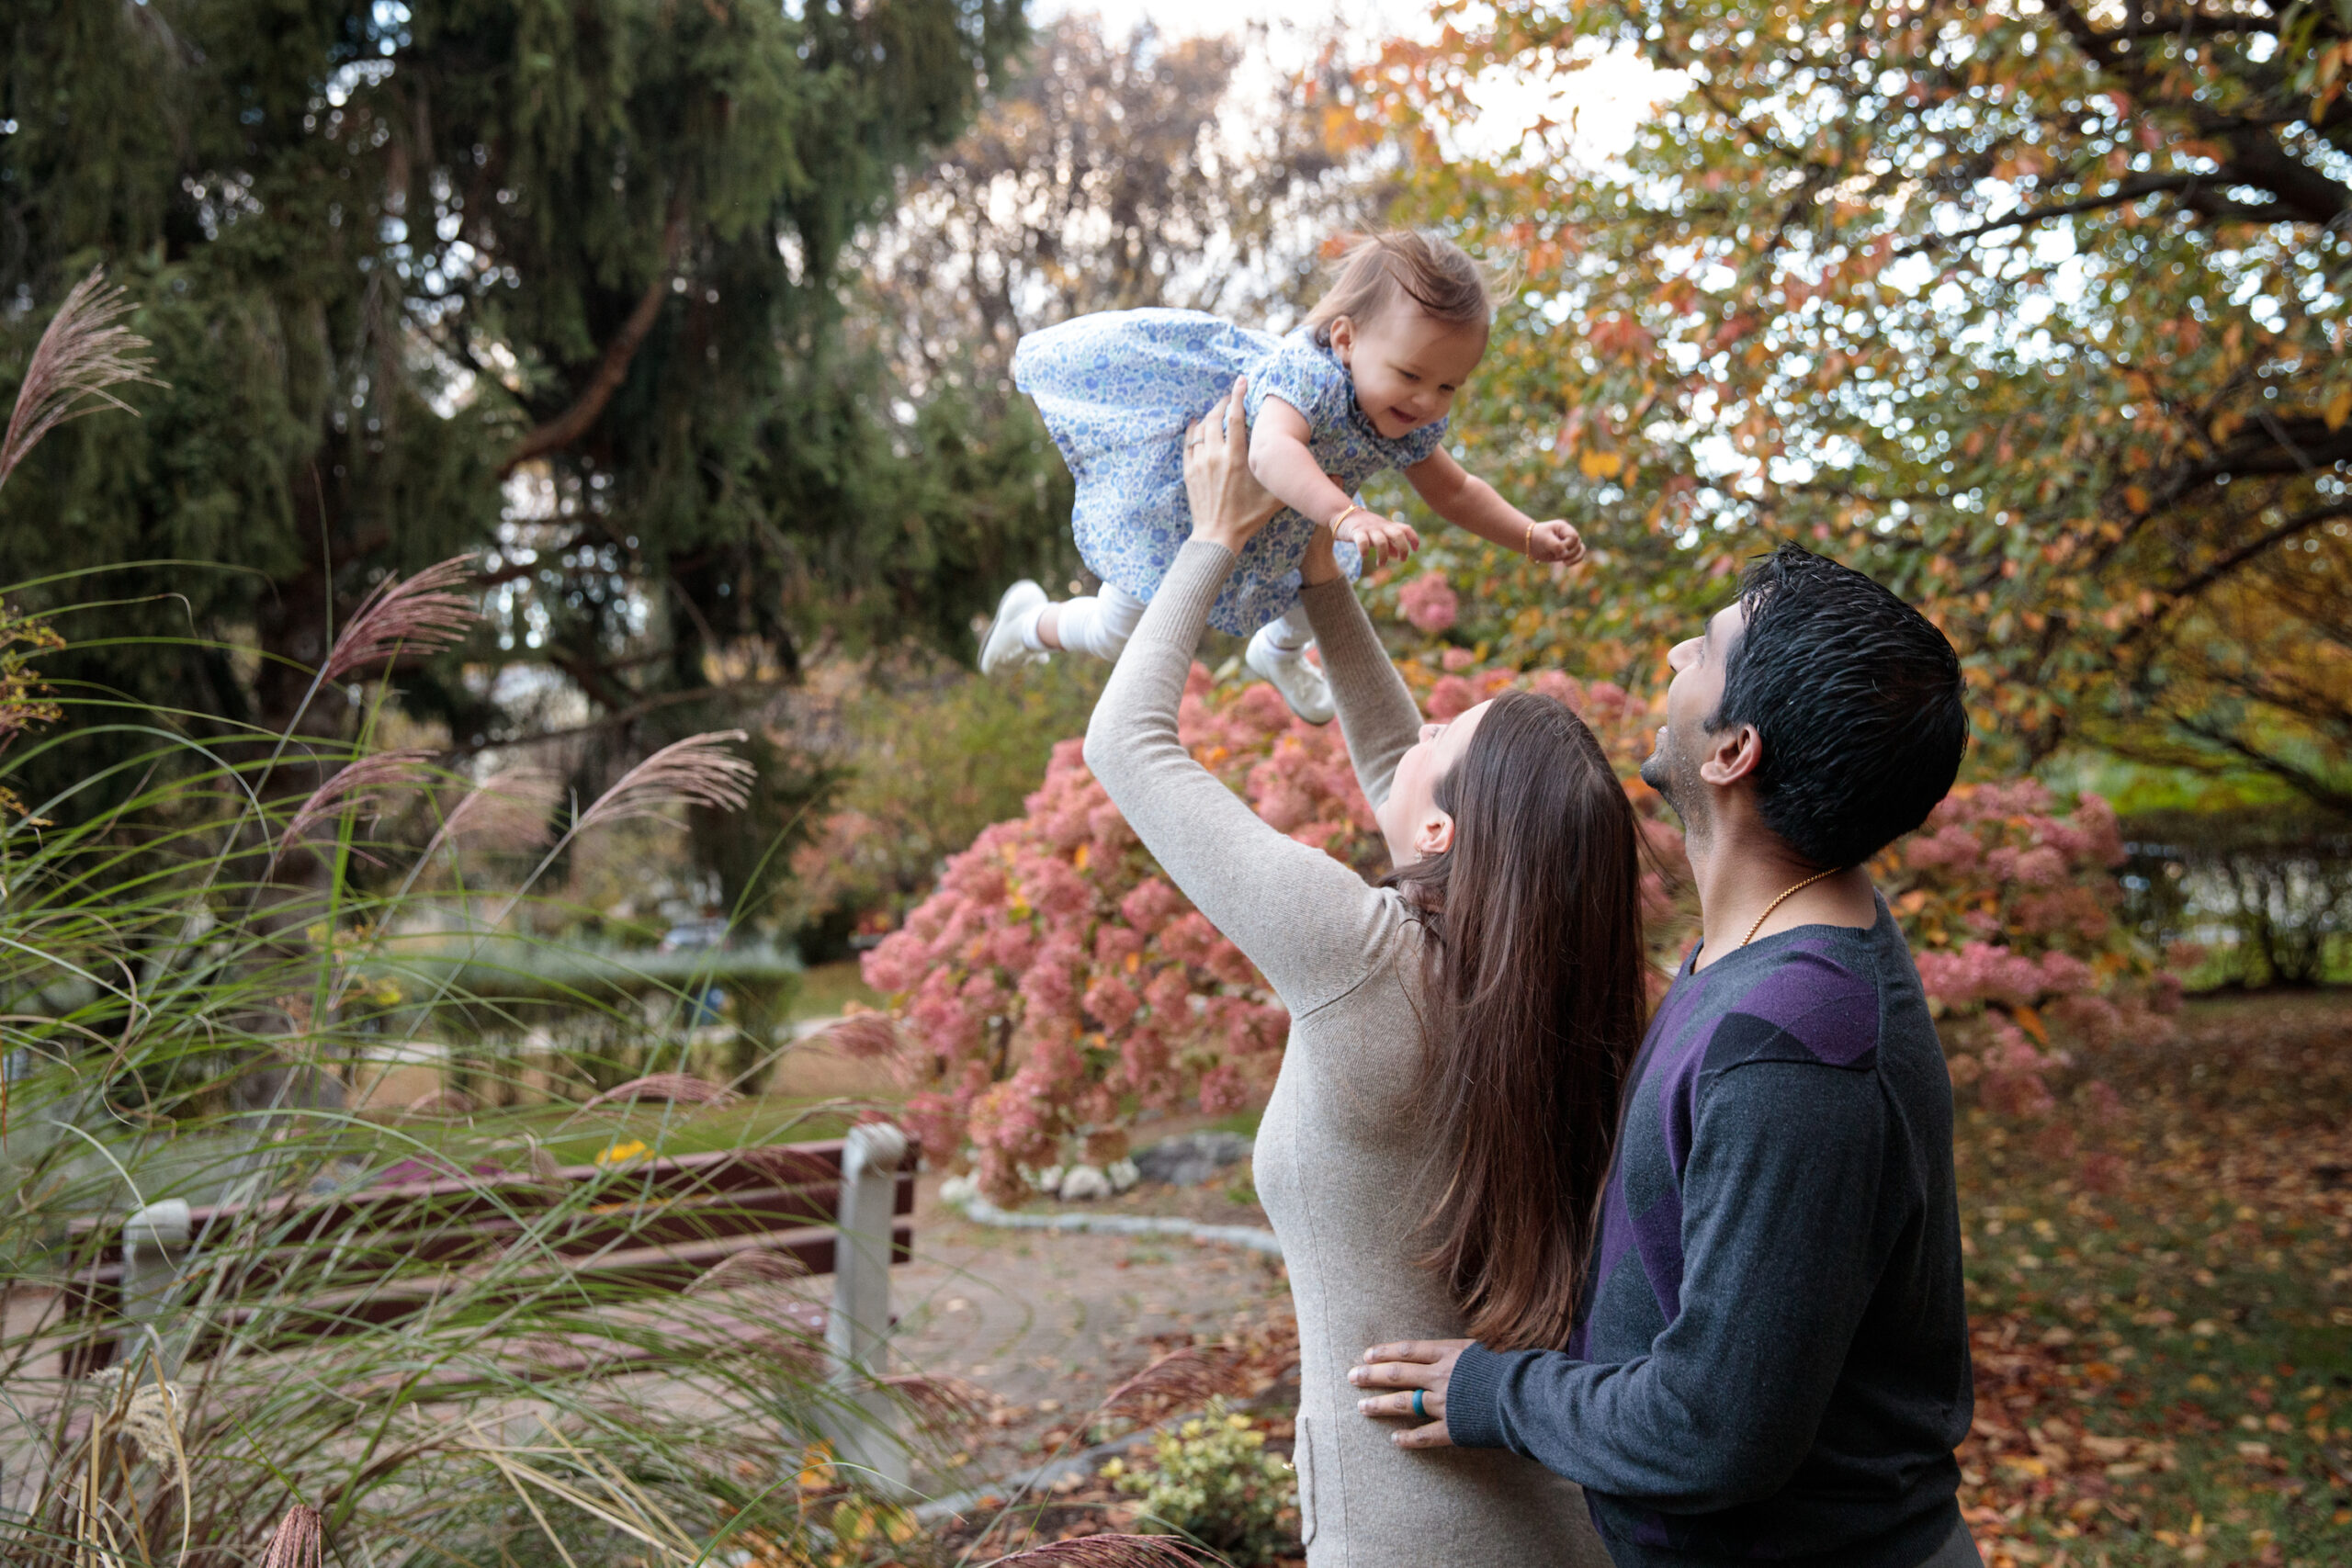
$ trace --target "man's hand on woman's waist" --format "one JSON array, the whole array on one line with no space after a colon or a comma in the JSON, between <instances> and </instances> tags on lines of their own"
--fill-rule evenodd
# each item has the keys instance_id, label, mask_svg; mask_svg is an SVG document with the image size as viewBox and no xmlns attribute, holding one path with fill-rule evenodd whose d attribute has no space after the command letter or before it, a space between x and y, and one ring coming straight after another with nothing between
<instances>
[{"instance_id":1,"label":"man's hand on woman's waist","mask_svg":"<svg viewBox=\"0 0 2352 1568\"><path fill-rule=\"evenodd\" d=\"M1474 1341L1462 1339L1390 1343L1373 1347L1364 1352L1363 1363L1349 1370L1349 1382L1360 1389L1402 1391L1377 1394L1359 1401L1359 1411L1373 1418L1407 1417L1417 1424L1394 1433L1391 1440L1401 1449L1421 1449L1453 1446L1445 1417L1445 1398L1456 1360Z\"/></svg>"}]
</instances>

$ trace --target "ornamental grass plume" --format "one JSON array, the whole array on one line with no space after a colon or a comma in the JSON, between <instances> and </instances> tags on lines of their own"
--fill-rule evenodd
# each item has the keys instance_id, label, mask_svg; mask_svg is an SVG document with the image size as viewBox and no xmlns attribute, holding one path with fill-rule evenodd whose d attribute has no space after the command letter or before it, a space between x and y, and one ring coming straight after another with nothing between
<instances>
[{"instance_id":1,"label":"ornamental grass plume","mask_svg":"<svg viewBox=\"0 0 2352 1568\"><path fill-rule=\"evenodd\" d=\"M685 1288L686 1294L702 1294L763 1286L786 1285L809 1277L808 1268L792 1254L763 1250L748 1250L730 1255L702 1273Z\"/></svg>"},{"instance_id":2,"label":"ornamental grass plume","mask_svg":"<svg viewBox=\"0 0 2352 1568\"><path fill-rule=\"evenodd\" d=\"M1187 1407L1217 1396L1234 1393L1244 1366L1237 1353L1224 1346L1185 1346L1160 1357L1112 1390L1097 1407L1094 1419L1136 1413L1136 1407L1148 1405Z\"/></svg>"},{"instance_id":3,"label":"ornamental grass plume","mask_svg":"<svg viewBox=\"0 0 2352 1568\"><path fill-rule=\"evenodd\" d=\"M851 1012L826 1027L819 1037L827 1045L855 1060L895 1058L903 1044L898 1026L888 1014L866 1010Z\"/></svg>"},{"instance_id":4,"label":"ornamental grass plume","mask_svg":"<svg viewBox=\"0 0 2352 1568\"><path fill-rule=\"evenodd\" d=\"M0 486L40 439L60 424L108 407L136 415L136 411L107 389L127 384L167 385L150 374L154 361L141 353L150 342L118 323L135 308L119 286L106 284L102 268L94 268L69 294L41 336L26 368L5 436L0 439Z\"/></svg>"},{"instance_id":5,"label":"ornamental grass plume","mask_svg":"<svg viewBox=\"0 0 2352 1568\"><path fill-rule=\"evenodd\" d=\"M388 577L370 592L335 640L317 680L329 682L362 669L379 665L403 650L419 655L436 651L458 640L479 622L481 613L471 596L458 590L475 575L475 563L470 556L458 556L439 562L406 578Z\"/></svg>"},{"instance_id":6,"label":"ornamental grass plume","mask_svg":"<svg viewBox=\"0 0 2352 1568\"><path fill-rule=\"evenodd\" d=\"M643 1076L598 1093L582 1103L583 1110L612 1104L648 1100L717 1107L731 1106L740 1098L734 1091L688 1074L673 1072Z\"/></svg>"},{"instance_id":7,"label":"ornamental grass plume","mask_svg":"<svg viewBox=\"0 0 2352 1568\"><path fill-rule=\"evenodd\" d=\"M279 839L272 863L292 851L316 823L340 811L349 809L376 819L383 814L388 792L420 785L433 760L433 753L417 748L378 752L358 758L335 772L297 807Z\"/></svg>"},{"instance_id":8,"label":"ornamental grass plume","mask_svg":"<svg viewBox=\"0 0 2352 1568\"><path fill-rule=\"evenodd\" d=\"M694 735L657 750L635 766L583 812L574 829L576 834L623 821L655 816L674 806L686 805L729 812L746 806L757 773L751 763L723 749L748 739L745 730L731 729Z\"/></svg>"},{"instance_id":9,"label":"ornamental grass plume","mask_svg":"<svg viewBox=\"0 0 2352 1568\"><path fill-rule=\"evenodd\" d=\"M508 767L466 790L436 829L421 859L428 860L444 848L482 847L504 852L541 848L550 836L550 820L562 795L561 780L553 770L525 762Z\"/></svg>"},{"instance_id":10,"label":"ornamental grass plume","mask_svg":"<svg viewBox=\"0 0 2352 1568\"><path fill-rule=\"evenodd\" d=\"M322 1568L323 1518L318 1510L298 1502L289 1507L262 1552L259 1568Z\"/></svg>"},{"instance_id":11,"label":"ornamental grass plume","mask_svg":"<svg viewBox=\"0 0 2352 1568\"><path fill-rule=\"evenodd\" d=\"M1221 1558L1174 1537L1107 1533L1040 1544L982 1564L980 1568L1219 1568Z\"/></svg>"}]
</instances>

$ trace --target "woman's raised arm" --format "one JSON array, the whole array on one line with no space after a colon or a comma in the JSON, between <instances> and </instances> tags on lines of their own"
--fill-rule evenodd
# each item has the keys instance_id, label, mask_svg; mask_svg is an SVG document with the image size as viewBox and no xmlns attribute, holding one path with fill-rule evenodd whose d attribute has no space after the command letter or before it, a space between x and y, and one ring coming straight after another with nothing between
<instances>
[{"instance_id":1,"label":"woman's raised arm","mask_svg":"<svg viewBox=\"0 0 2352 1568\"><path fill-rule=\"evenodd\" d=\"M1206 456L1239 470L1239 479L1195 491L1193 538L1179 552L1113 672L1088 729L1084 755L1089 767L1173 884L1259 967L1295 1018L1344 994L1382 961L1401 923L1395 896L1372 889L1349 866L1274 829L1193 758L1178 736L1178 707L1208 609L1229 574L1239 548L1272 513L1249 473L1237 398L1187 437L1215 443Z\"/></svg>"},{"instance_id":2,"label":"woman's raised arm","mask_svg":"<svg viewBox=\"0 0 2352 1568\"><path fill-rule=\"evenodd\" d=\"M1353 589L1331 559L1329 531L1318 530L1303 569L1306 585L1301 592L1358 781L1371 805L1377 810L1386 798L1397 761L1418 739L1423 717L1377 637Z\"/></svg>"}]
</instances>

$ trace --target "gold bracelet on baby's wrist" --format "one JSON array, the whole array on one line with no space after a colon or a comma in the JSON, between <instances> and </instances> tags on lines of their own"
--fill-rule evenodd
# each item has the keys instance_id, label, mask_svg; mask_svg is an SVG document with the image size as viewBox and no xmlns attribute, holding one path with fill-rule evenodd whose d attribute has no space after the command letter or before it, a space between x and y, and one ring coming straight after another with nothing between
<instances>
[{"instance_id":1,"label":"gold bracelet on baby's wrist","mask_svg":"<svg viewBox=\"0 0 2352 1568\"><path fill-rule=\"evenodd\" d=\"M1352 514L1368 510L1359 503L1351 502L1325 525L1335 533L1338 527Z\"/></svg>"}]
</instances>

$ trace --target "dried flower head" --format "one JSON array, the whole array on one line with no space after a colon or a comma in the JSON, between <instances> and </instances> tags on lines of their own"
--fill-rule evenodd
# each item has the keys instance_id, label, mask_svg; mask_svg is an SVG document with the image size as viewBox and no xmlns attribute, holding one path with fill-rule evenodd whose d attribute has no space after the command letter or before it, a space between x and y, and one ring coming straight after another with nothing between
<instances>
[{"instance_id":1,"label":"dried flower head","mask_svg":"<svg viewBox=\"0 0 2352 1568\"><path fill-rule=\"evenodd\" d=\"M748 739L744 730L734 729L692 736L657 750L628 772L581 815L575 830L580 832L629 819L652 817L681 804L732 811L747 804L756 772L750 762L724 750Z\"/></svg>"},{"instance_id":2,"label":"dried flower head","mask_svg":"<svg viewBox=\"0 0 2352 1568\"><path fill-rule=\"evenodd\" d=\"M739 1097L731 1090L684 1073L664 1073L638 1077L591 1097L583 1105L583 1109L592 1109L607 1104L649 1100L723 1107L734 1103Z\"/></svg>"},{"instance_id":3,"label":"dried flower head","mask_svg":"<svg viewBox=\"0 0 2352 1568\"><path fill-rule=\"evenodd\" d=\"M122 1417L121 1431L139 1445L142 1454L168 1476L176 1478L181 1468L183 1454L181 1440L185 1425L185 1401L178 1383L147 1382L132 1394Z\"/></svg>"},{"instance_id":4,"label":"dried flower head","mask_svg":"<svg viewBox=\"0 0 2352 1568\"><path fill-rule=\"evenodd\" d=\"M876 1059L895 1056L903 1045L897 1024L888 1015L868 1010L851 1012L826 1027L819 1037L829 1046L854 1059Z\"/></svg>"},{"instance_id":5,"label":"dried flower head","mask_svg":"<svg viewBox=\"0 0 2352 1568\"><path fill-rule=\"evenodd\" d=\"M323 1520L318 1510L299 1503L290 1506L262 1552L258 1568L322 1568Z\"/></svg>"},{"instance_id":6,"label":"dried flower head","mask_svg":"<svg viewBox=\"0 0 2352 1568\"><path fill-rule=\"evenodd\" d=\"M422 654L438 650L463 637L480 620L480 611L471 595L457 591L475 575L471 557L458 556L440 562L405 579L388 577L371 591L334 643L319 679L329 682L362 668L380 664L401 650Z\"/></svg>"},{"instance_id":7,"label":"dried flower head","mask_svg":"<svg viewBox=\"0 0 2352 1568\"><path fill-rule=\"evenodd\" d=\"M1165 1354L1111 1391L1098 1409L1097 1417L1133 1413L1137 1405L1192 1405L1216 1395L1236 1393L1242 1369L1238 1356L1222 1346L1191 1346Z\"/></svg>"},{"instance_id":8,"label":"dried flower head","mask_svg":"<svg viewBox=\"0 0 2352 1568\"><path fill-rule=\"evenodd\" d=\"M741 1289L752 1286L786 1284L808 1276L809 1271L796 1255L763 1250L750 1250L730 1255L706 1271L688 1285L685 1293L695 1294Z\"/></svg>"},{"instance_id":9,"label":"dried flower head","mask_svg":"<svg viewBox=\"0 0 2352 1568\"><path fill-rule=\"evenodd\" d=\"M34 446L56 426L108 406L136 415L136 412L107 389L130 383L166 385L148 373L154 362L141 353L150 343L118 323L134 308L119 287L104 283L102 269L95 269L73 288L41 336L25 372L5 437L0 439L0 485Z\"/></svg>"},{"instance_id":10,"label":"dried flower head","mask_svg":"<svg viewBox=\"0 0 2352 1568\"><path fill-rule=\"evenodd\" d=\"M884 1385L901 1394L933 1420L947 1425L967 1425L983 1419L1004 1403L1001 1397L983 1386L956 1375L910 1372L888 1375L881 1380Z\"/></svg>"},{"instance_id":11,"label":"dried flower head","mask_svg":"<svg viewBox=\"0 0 2352 1568\"><path fill-rule=\"evenodd\" d=\"M452 1088L445 1088L418 1097L411 1101L404 1109L408 1114L424 1116L462 1116L470 1114L474 1108L472 1100L461 1090Z\"/></svg>"},{"instance_id":12,"label":"dried flower head","mask_svg":"<svg viewBox=\"0 0 2352 1568\"><path fill-rule=\"evenodd\" d=\"M532 764L519 764L505 769L467 790L448 813L425 849L427 858L445 846L477 846L509 852L526 851L542 847L549 838L553 811L562 794L562 780L554 771Z\"/></svg>"},{"instance_id":13,"label":"dried flower head","mask_svg":"<svg viewBox=\"0 0 2352 1568\"><path fill-rule=\"evenodd\" d=\"M1217 1568L1219 1558L1173 1536L1105 1534L1044 1543L989 1562L981 1568Z\"/></svg>"},{"instance_id":14,"label":"dried flower head","mask_svg":"<svg viewBox=\"0 0 2352 1568\"><path fill-rule=\"evenodd\" d=\"M382 816L387 794L391 790L414 787L422 783L434 754L422 750L397 750L364 756L338 770L307 797L292 815L276 850L280 857L296 846L317 822L341 810L353 809L372 820Z\"/></svg>"}]
</instances>

